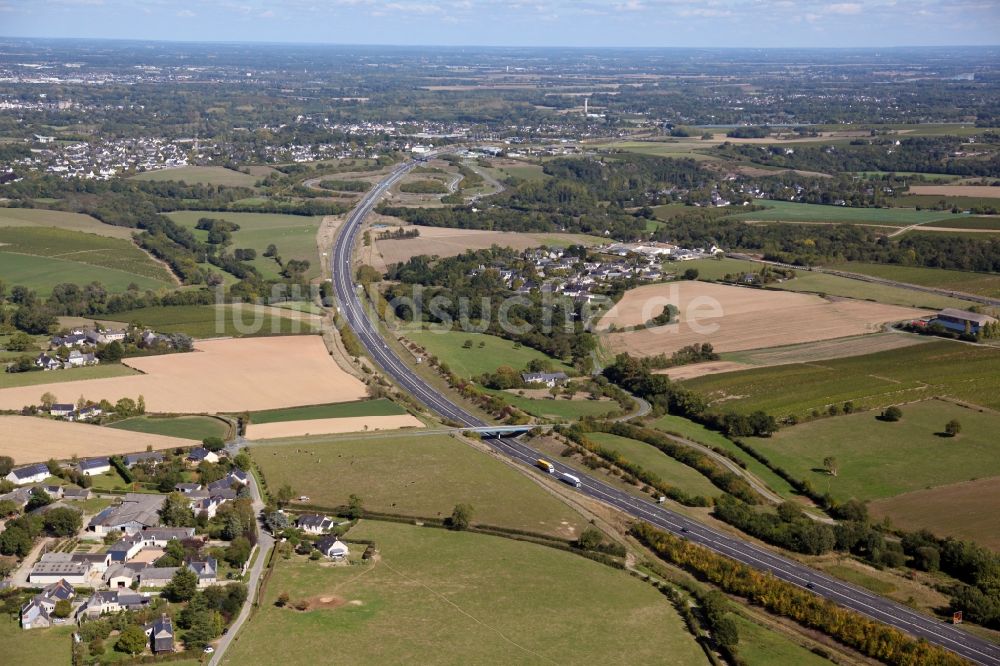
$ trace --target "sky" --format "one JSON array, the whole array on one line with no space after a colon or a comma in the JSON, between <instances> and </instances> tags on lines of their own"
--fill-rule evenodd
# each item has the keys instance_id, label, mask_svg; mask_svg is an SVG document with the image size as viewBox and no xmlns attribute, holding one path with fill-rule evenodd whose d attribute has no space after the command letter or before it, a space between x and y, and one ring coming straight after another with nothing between
<instances>
[{"instance_id":1,"label":"sky","mask_svg":"<svg viewBox=\"0 0 1000 666\"><path fill-rule=\"evenodd\" d=\"M1000 43L1000 0L530 0L179 0L0 0L0 35L11 37L68 37L187 41L214 41L475 46L809 47L829 47L975 45Z\"/></svg>"}]
</instances>

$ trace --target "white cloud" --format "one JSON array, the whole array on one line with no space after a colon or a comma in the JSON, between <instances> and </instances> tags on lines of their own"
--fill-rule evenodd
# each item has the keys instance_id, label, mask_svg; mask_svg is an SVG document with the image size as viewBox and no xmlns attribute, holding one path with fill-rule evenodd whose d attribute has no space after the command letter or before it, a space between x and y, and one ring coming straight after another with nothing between
<instances>
[{"instance_id":1,"label":"white cloud","mask_svg":"<svg viewBox=\"0 0 1000 666\"><path fill-rule=\"evenodd\" d=\"M195 12L188 9L184 9L177 12L176 16L183 18L191 18L196 16Z\"/></svg>"},{"instance_id":2,"label":"white cloud","mask_svg":"<svg viewBox=\"0 0 1000 666\"><path fill-rule=\"evenodd\" d=\"M826 8L826 12L831 14L848 15L855 15L861 13L863 6L859 3L835 3L830 5Z\"/></svg>"}]
</instances>

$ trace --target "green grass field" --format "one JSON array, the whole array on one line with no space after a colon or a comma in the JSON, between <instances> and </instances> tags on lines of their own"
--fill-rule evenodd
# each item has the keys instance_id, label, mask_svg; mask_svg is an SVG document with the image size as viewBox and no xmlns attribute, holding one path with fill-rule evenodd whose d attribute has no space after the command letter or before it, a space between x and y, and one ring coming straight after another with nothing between
<instances>
[{"instance_id":1,"label":"green grass field","mask_svg":"<svg viewBox=\"0 0 1000 666\"><path fill-rule=\"evenodd\" d=\"M532 360L549 360L556 371L572 372L572 368L564 363L551 358L542 352L526 346L515 348L515 342L492 335L454 331L439 332L414 330L405 332L405 337L416 343L447 364L454 373L462 377L468 378L494 372L498 367L506 365L520 371ZM462 347L466 341L472 341L471 349Z\"/></svg>"},{"instance_id":2,"label":"green grass field","mask_svg":"<svg viewBox=\"0 0 1000 666\"><path fill-rule=\"evenodd\" d=\"M500 397L510 404L528 413L540 418L555 420L573 420L585 417L601 417L613 410L621 410L617 402L606 400L597 401L586 399L579 399L569 400L562 397L558 399L524 397L511 392L486 389L482 389L486 392Z\"/></svg>"},{"instance_id":3,"label":"green grass field","mask_svg":"<svg viewBox=\"0 0 1000 666\"><path fill-rule=\"evenodd\" d=\"M0 660L7 664L15 664L19 666L44 666L69 665L71 661L72 636L76 626L71 622L64 626L24 631L21 627L17 618L5 613L0 618Z\"/></svg>"},{"instance_id":4,"label":"green grass field","mask_svg":"<svg viewBox=\"0 0 1000 666\"><path fill-rule=\"evenodd\" d=\"M593 432L587 434L587 438L608 449L615 451L627 460L658 476L666 483L681 489L690 494L711 497L718 496L722 492L699 472L673 459L647 443L607 433Z\"/></svg>"},{"instance_id":5,"label":"green grass field","mask_svg":"<svg viewBox=\"0 0 1000 666\"><path fill-rule=\"evenodd\" d=\"M935 223L929 226L948 228L963 229L976 229L995 230L1000 232L1000 217L974 216L955 216L953 218Z\"/></svg>"},{"instance_id":6,"label":"green grass field","mask_svg":"<svg viewBox=\"0 0 1000 666\"><path fill-rule=\"evenodd\" d=\"M34 371L22 373L0 373L0 389L38 385L57 382L69 382L92 379L99 379L137 374L139 372L119 363L112 363L93 366L47 371Z\"/></svg>"},{"instance_id":7,"label":"green grass field","mask_svg":"<svg viewBox=\"0 0 1000 666\"><path fill-rule=\"evenodd\" d=\"M995 437L1000 421L996 413L976 411L936 399L902 406L904 418L895 424L876 420L876 411L823 419L783 429L769 438L747 438L748 443L797 478L807 479L821 492L828 491L840 499L857 498L862 500L884 498L915 490L988 476L1000 475L1000 448ZM940 436L950 419L959 419L963 432L956 438ZM835 478L823 471L823 458L834 456L839 464L839 473Z\"/></svg>"},{"instance_id":8,"label":"green grass field","mask_svg":"<svg viewBox=\"0 0 1000 666\"><path fill-rule=\"evenodd\" d=\"M111 291L122 291L133 282L141 289L158 289L176 286L168 271L130 241L63 229L40 227L0 227L0 277L9 284L21 284L47 294L53 286L62 282L86 283L98 281Z\"/></svg>"},{"instance_id":9,"label":"green grass field","mask_svg":"<svg viewBox=\"0 0 1000 666\"><path fill-rule=\"evenodd\" d=\"M363 520L347 537L376 541L382 560L372 565L325 567L298 557L290 561L279 560L273 576L267 585L259 612L239 636L222 661L227 664L260 663L307 664L322 654L336 654L338 662L395 664L426 663L438 664L645 663L688 665L706 664L706 657L666 598L650 586L624 573L571 554L532 544L495 537ZM338 608L302 612L274 606L275 598L286 590L293 599L335 597L346 603Z\"/></svg>"},{"instance_id":10,"label":"green grass field","mask_svg":"<svg viewBox=\"0 0 1000 666\"><path fill-rule=\"evenodd\" d=\"M700 152L709 150L716 145L712 142L699 143L697 139L685 139L685 140L669 142L665 141L648 142L644 141L625 141L608 143L594 146L600 150L616 150L660 157L679 157L690 158L700 161L711 161L718 160L718 157Z\"/></svg>"},{"instance_id":11,"label":"green grass field","mask_svg":"<svg viewBox=\"0 0 1000 666\"><path fill-rule=\"evenodd\" d=\"M88 215L77 213L40 209L12 208L0 207L0 227L47 227L94 234L115 238L130 240L135 230L127 227L121 227L105 224Z\"/></svg>"},{"instance_id":12,"label":"green grass field","mask_svg":"<svg viewBox=\"0 0 1000 666\"><path fill-rule=\"evenodd\" d=\"M530 181L541 181L549 178L548 174L545 174L542 166L529 164L515 166L507 165L483 169L497 180L502 181L509 177Z\"/></svg>"},{"instance_id":13,"label":"green grass field","mask_svg":"<svg viewBox=\"0 0 1000 666\"><path fill-rule=\"evenodd\" d=\"M251 413L251 422L255 424L318 419L369 416L382 416L406 414L406 410L389 400L385 399L377 399L342 403L298 407L255 412Z\"/></svg>"},{"instance_id":14,"label":"green grass field","mask_svg":"<svg viewBox=\"0 0 1000 666\"><path fill-rule=\"evenodd\" d=\"M730 218L743 220L814 223L859 223L892 226L903 226L946 219L952 216L951 211L921 211L905 208L856 208L769 200L760 202L767 210L749 212L734 214Z\"/></svg>"},{"instance_id":15,"label":"green grass field","mask_svg":"<svg viewBox=\"0 0 1000 666\"><path fill-rule=\"evenodd\" d=\"M158 417L146 416L138 416L113 423L108 427L142 433L156 434L186 439L201 440L207 437L224 437L229 429L224 422L217 418L201 416Z\"/></svg>"},{"instance_id":16,"label":"green grass field","mask_svg":"<svg viewBox=\"0 0 1000 666\"><path fill-rule=\"evenodd\" d=\"M250 311L243 315L226 306L220 316L219 309L211 305L193 305L189 306L165 306L138 309L114 314L115 318L125 322L137 322L163 333L182 333L198 338L248 335L238 323L243 320L248 329L253 322L253 315ZM308 323L263 313L259 332L251 334L258 335L310 333L312 329Z\"/></svg>"},{"instance_id":17,"label":"green grass field","mask_svg":"<svg viewBox=\"0 0 1000 666\"><path fill-rule=\"evenodd\" d=\"M859 280L802 269L797 271L797 278L779 283L774 283L769 287L790 291L814 293L863 300L872 300L886 304L940 309L948 307L967 308L971 302L951 297L921 292L888 285L873 284ZM756 262L727 258L717 259L701 259L672 264L666 266L674 270L698 269L700 280L720 280L727 274L759 271L763 265Z\"/></svg>"},{"instance_id":18,"label":"green grass field","mask_svg":"<svg viewBox=\"0 0 1000 666\"><path fill-rule=\"evenodd\" d=\"M738 626L740 639L736 651L748 666L829 666L831 662L792 641L780 633L736 615L734 619Z\"/></svg>"},{"instance_id":19,"label":"green grass field","mask_svg":"<svg viewBox=\"0 0 1000 666\"><path fill-rule=\"evenodd\" d=\"M184 166L141 173L133 177L132 180L153 181L182 181L190 185L195 184L210 184L215 185L253 187L259 178L257 177L223 167L211 166Z\"/></svg>"},{"instance_id":20,"label":"green grass field","mask_svg":"<svg viewBox=\"0 0 1000 666\"><path fill-rule=\"evenodd\" d=\"M947 396L996 409L1000 406L1000 350L942 340L873 354L805 364L794 364L712 375L686 380L684 384L716 402L715 409L745 412L762 409L778 417L789 415L808 416L814 408L823 412L830 403L839 405L851 399L859 409L877 408L937 396Z\"/></svg>"},{"instance_id":21,"label":"green grass field","mask_svg":"<svg viewBox=\"0 0 1000 666\"><path fill-rule=\"evenodd\" d=\"M707 446L724 450L745 463L745 469L762 481L772 490L784 497L792 497L795 493L791 485L763 464L748 455L733 442L720 433L707 428L682 417L673 415L665 415L650 423L651 427L661 430Z\"/></svg>"},{"instance_id":22,"label":"green grass field","mask_svg":"<svg viewBox=\"0 0 1000 666\"><path fill-rule=\"evenodd\" d=\"M978 207L996 207L998 202L997 198L966 196L948 196L936 194L905 194L897 197L892 201L896 205L907 207L921 206L926 208L935 207L948 207L943 211L936 211L943 217L939 219L968 219L964 215L950 212L952 207L957 207L961 210L967 210Z\"/></svg>"},{"instance_id":23,"label":"green grass field","mask_svg":"<svg viewBox=\"0 0 1000 666\"><path fill-rule=\"evenodd\" d=\"M432 435L358 438L317 437L270 441L265 445L251 447L252 456L260 465L269 488L276 489L287 483L299 494L309 495L311 504L333 507L345 504L351 494L360 495L367 509L427 517L447 517L457 503L470 503L474 508L474 522L524 529L571 537L584 525L581 516L517 471L464 443L446 435Z\"/></svg>"},{"instance_id":24,"label":"green grass field","mask_svg":"<svg viewBox=\"0 0 1000 666\"><path fill-rule=\"evenodd\" d=\"M282 260L294 259L310 261L310 269L304 274L309 279L320 275L319 257L316 236L322 217L264 213L243 213L208 211L180 211L167 214L172 220L191 229L197 237L203 240L207 237L207 232L193 229L200 218L223 219L238 224L241 228L232 234L233 248L248 248L256 250L257 258L249 263L256 267L266 279L278 277L281 269L275 261L262 255L269 244L275 244Z\"/></svg>"},{"instance_id":25,"label":"green grass field","mask_svg":"<svg viewBox=\"0 0 1000 666\"><path fill-rule=\"evenodd\" d=\"M936 287L992 297L1000 297L1000 274L949 270L930 268L892 265L886 264L846 263L840 268L847 271L924 286ZM916 298L917 292L912 292Z\"/></svg>"}]
</instances>

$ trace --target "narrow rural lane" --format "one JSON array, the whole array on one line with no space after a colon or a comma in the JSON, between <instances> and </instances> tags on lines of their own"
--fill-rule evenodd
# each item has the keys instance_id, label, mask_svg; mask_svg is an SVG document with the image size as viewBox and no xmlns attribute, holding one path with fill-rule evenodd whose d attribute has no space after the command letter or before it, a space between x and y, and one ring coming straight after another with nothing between
<instances>
[{"instance_id":1,"label":"narrow rural lane","mask_svg":"<svg viewBox=\"0 0 1000 666\"><path fill-rule=\"evenodd\" d=\"M635 497L591 476L570 468L556 461L553 465L557 474L571 474L580 478L579 492L645 522L814 593L861 614L937 644L975 663L1000 666L1000 647L956 627L788 558L771 549L716 529L659 505ZM341 228L331 253L333 284L341 313L375 364L402 388L439 415L464 427L484 427L489 425L467 412L429 385L408 367L389 346L363 304L353 278L352 257L364 220L388 189L419 163L412 161L397 166L362 199ZM482 439L491 448L528 467L534 467L541 454L516 438Z\"/></svg>"},{"instance_id":2,"label":"narrow rural lane","mask_svg":"<svg viewBox=\"0 0 1000 666\"><path fill-rule=\"evenodd\" d=\"M235 639L250 615L253 605L258 602L258 598L261 579L272 549L274 545L274 539L265 529L260 520L260 516L265 506L260 489L257 484L256 477L251 473L249 485L253 502L253 510L258 519L258 534L257 555L251 568L247 582L248 596L239 614L230 627L227 633L223 635L215 646L215 651L209 662L209 666L217 666L228 648ZM236 443L229 446L232 456L247 443L243 438L237 438Z\"/></svg>"}]
</instances>

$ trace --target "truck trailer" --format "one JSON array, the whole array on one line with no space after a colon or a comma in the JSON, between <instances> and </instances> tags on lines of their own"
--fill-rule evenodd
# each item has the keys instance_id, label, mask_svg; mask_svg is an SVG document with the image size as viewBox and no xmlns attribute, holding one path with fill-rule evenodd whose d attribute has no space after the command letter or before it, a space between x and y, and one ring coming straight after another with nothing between
<instances>
[{"instance_id":1,"label":"truck trailer","mask_svg":"<svg viewBox=\"0 0 1000 666\"><path fill-rule=\"evenodd\" d=\"M581 480L577 477L573 475L566 473L561 473L559 476L560 480L567 484L577 488L581 488L582 484Z\"/></svg>"}]
</instances>

